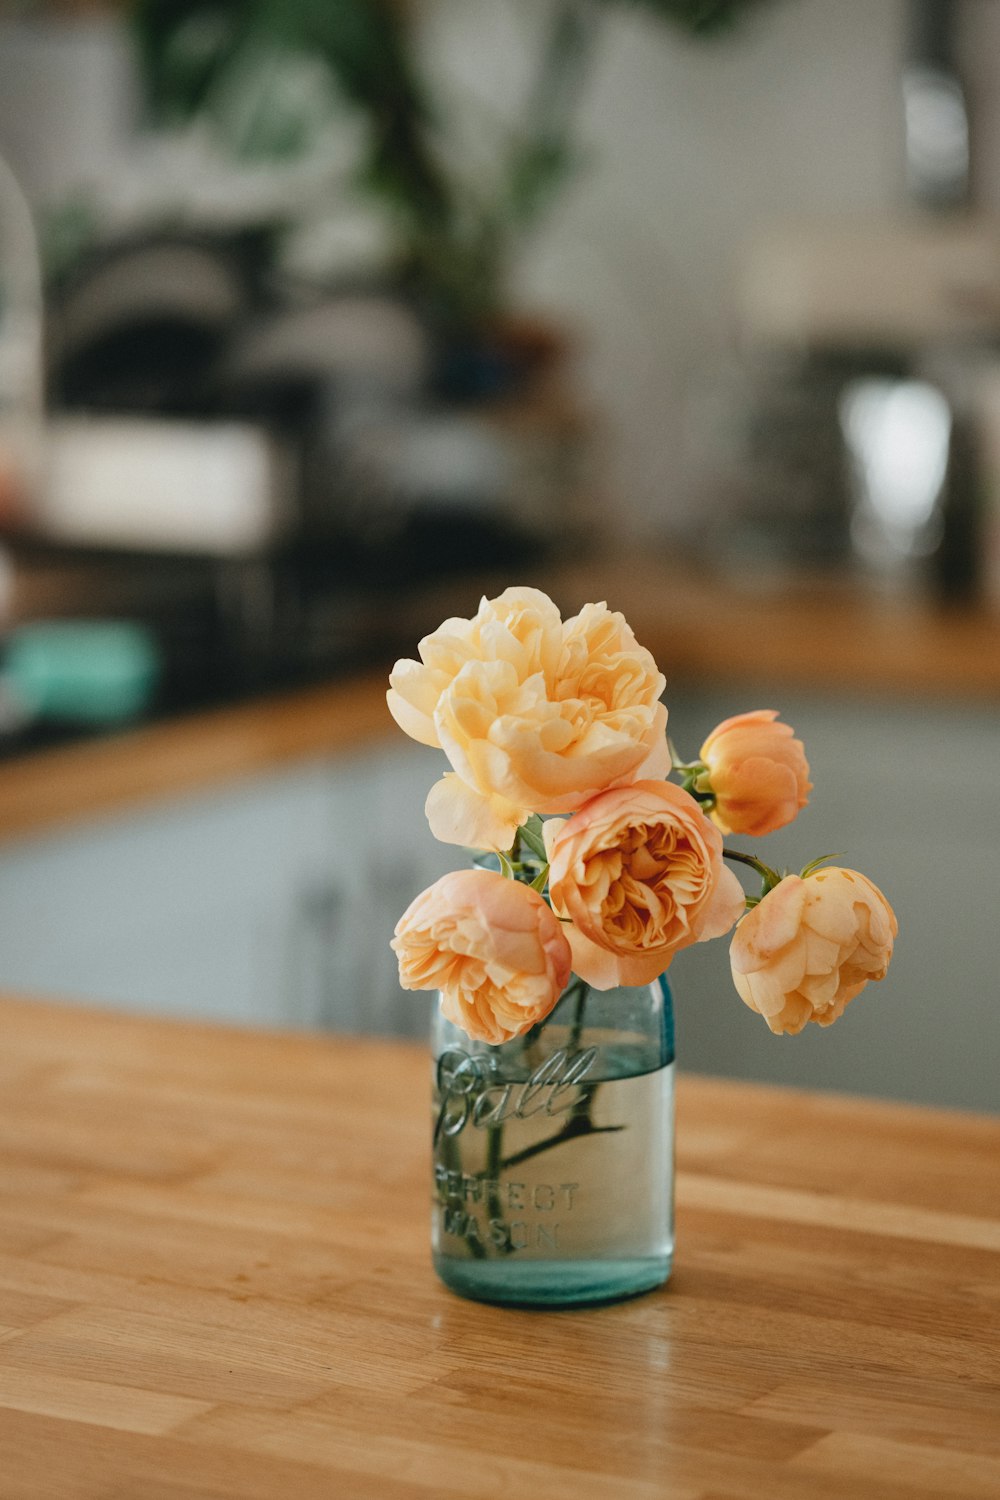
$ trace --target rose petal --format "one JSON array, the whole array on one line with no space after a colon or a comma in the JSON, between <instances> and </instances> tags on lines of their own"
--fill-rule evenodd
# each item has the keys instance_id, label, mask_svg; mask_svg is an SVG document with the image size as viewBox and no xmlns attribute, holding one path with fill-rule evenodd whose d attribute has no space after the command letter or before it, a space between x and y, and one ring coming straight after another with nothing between
<instances>
[{"instance_id":1,"label":"rose petal","mask_svg":"<svg viewBox=\"0 0 1000 1500\"><path fill-rule=\"evenodd\" d=\"M563 930L569 942L572 958L572 970L595 990L604 991L620 986L635 987L651 983L669 967L672 955L645 954L641 955L628 955L613 953L595 944L573 924L565 924Z\"/></svg>"},{"instance_id":2,"label":"rose petal","mask_svg":"<svg viewBox=\"0 0 1000 1500\"><path fill-rule=\"evenodd\" d=\"M425 803L425 811L432 834L442 842L478 849L508 850L512 846L518 826L530 816L530 810L513 806L500 797L482 795L453 773L446 773L444 777L432 786Z\"/></svg>"},{"instance_id":3,"label":"rose petal","mask_svg":"<svg viewBox=\"0 0 1000 1500\"><path fill-rule=\"evenodd\" d=\"M730 930L746 911L746 896L743 886L733 871L727 865L722 865L714 893L700 916L699 941L709 940L723 935Z\"/></svg>"},{"instance_id":4,"label":"rose petal","mask_svg":"<svg viewBox=\"0 0 1000 1500\"><path fill-rule=\"evenodd\" d=\"M750 973L770 962L772 956L794 941L801 925L807 894L803 881L797 876L788 876L766 895L757 907L748 912L736 929L731 950L732 968L741 973Z\"/></svg>"}]
</instances>

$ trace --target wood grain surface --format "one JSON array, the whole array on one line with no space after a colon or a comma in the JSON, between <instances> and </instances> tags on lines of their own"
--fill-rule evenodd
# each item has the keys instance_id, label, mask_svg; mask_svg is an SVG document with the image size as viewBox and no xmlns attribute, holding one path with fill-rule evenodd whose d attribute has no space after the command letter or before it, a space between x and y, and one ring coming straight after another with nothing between
<instances>
[{"instance_id":1,"label":"wood grain surface","mask_svg":"<svg viewBox=\"0 0 1000 1500\"><path fill-rule=\"evenodd\" d=\"M669 1287L634 1301L584 1311L531 1313L464 1303L436 1283L428 1262L428 1076L422 1049L394 1043L228 1031L5 999L0 1014L0 1493L9 1500L483 1500L527 1495L559 1500L994 1500L1000 1493L1000 1121L682 1077L679 1091L678 1260Z\"/></svg>"}]
</instances>

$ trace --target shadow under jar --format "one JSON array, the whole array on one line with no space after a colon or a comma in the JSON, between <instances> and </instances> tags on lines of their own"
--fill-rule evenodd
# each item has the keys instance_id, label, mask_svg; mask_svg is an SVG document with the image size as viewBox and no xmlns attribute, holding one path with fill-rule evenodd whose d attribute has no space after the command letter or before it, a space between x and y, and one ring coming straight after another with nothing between
<instances>
[{"instance_id":1,"label":"shadow under jar","mask_svg":"<svg viewBox=\"0 0 1000 1500\"><path fill-rule=\"evenodd\" d=\"M635 1295L663 1284L671 1272L674 1232L674 1052L671 990L663 976L648 986L595 991L574 976L547 1020L510 1042L495 1047L473 1040L442 1016L439 1002L433 1027L434 1105L432 1244L435 1270L446 1284L460 1295L488 1302L550 1307L607 1301Z\"/></svg>"}]
</instances>

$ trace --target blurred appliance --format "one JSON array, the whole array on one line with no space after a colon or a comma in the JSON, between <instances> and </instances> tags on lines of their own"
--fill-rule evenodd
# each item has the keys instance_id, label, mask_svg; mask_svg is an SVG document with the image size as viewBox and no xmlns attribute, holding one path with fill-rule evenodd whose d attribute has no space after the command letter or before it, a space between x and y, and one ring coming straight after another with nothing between
<instances>
[{"instance_id":1,"label":"blurred appliance","mask_svg":"<svg viewBox=\"0 0 1000 1500\"><path fill-rule=\"evenodd\" d=\"M977 350L1000 338L1000 223L969 211L970 122L955 61L958 8L953 0L910 0L908 53L901 77L908 210L865 221L831 221L766 227L746 246L739 275L740 312L748 353L744 396L756 444L743 475L744 513L737 526L766 533L771 550L787 563L852 557L867 573L895 586L930 569L942 594L956 598L974 588L975 444L968 431L961 367L978 359Z\"/></svg>"},{"instance_id":2,"label":"blurred appliance","mask_svg":"<svg viewBox=\"0 0 1000 1500\"><path fill-rule=\"evenodd\" d=\"M891 351L897 356L921 351L929 342L973 338L1000 331L1000 224L973 218L945 219L916 217L859 223L839 222L777 227L758 234L747 247L740 275L741 320L747 339L758 345L778 344L800 350Z\"/></svg>"},{"instance_id":3,"label":"blurred appliance","mask_svg":"<svg viewBox=\"0 0 1000 1500\"><path fill-rule=\"evenodd\" d=\"M886 215L867 222L840 221L782 226L763 231L748 247L741 274L743 323L750 339L807 349L912 352L935 342L977 338L1000 331L1000 225L969 210L970 122L957 65L957 0L909 0L907 54L901 78L907 214Z\"/></svg>"},{"instance_id":4,"label":"blurred appliance","mask_svg":"<svg viewBox=\"0 0 1000 1500\"><path fill-rule=\"evenodd\" d=\"M910 0L909 58L902 75L907 187L911 200L931 209L952 210L965 206L970 184L970 127L965 95L956 67L957 0Z\"/></svg>"},{"instance_id":5,"label":"blurred appliance","mask_svg":"<svg viewBox=\"0 0 1000 1500\"><path fill-rule=\"evenodd\" d=\"M57 406L119 412L152 412L175 415L204 414L213 400L212 369L256 298L256 236L163 233L131 237L96 247L52 290L47 351L51 398Z\"/></svg>"},{"instance_id":6,"label":"blurred appliance","mask_svg":"<svg viewBox=\"0 0 1000 1500\"><path fill-rule=\"evenodd\" d=\"M160 418L59 416L52 421L48 437L46 475L36 512L36 531L50 541L80 546L223 556L252 556L275 543L287 528L292 509L292 468L287 453L267 434L251 424L231 422L197 423Z\"/></svg>"},{"instance_id":7,"label":"blurred appliance","mask_svg":"<svg viewBox=\"0 0 1000 1500\"><path fill-rule=\"evenodd\" d=\"M931 555L940 543L943 532L942 506L953 426L950 405L939 390L925 381L867 378L846 385L840 403L841 424L852 461L854 500L850 537L860 557L884 576L903 577L914 560Z\"/></svg>"}]
</instances>

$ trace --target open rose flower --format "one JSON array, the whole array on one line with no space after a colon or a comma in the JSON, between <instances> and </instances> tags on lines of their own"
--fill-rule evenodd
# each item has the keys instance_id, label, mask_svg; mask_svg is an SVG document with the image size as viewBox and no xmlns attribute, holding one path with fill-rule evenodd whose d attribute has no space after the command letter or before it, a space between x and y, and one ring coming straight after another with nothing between
<instances>
[{"instance_id":1,"label":"open rose flower","mask_svg":"<svg viewBox=\"0 0 1000 1500\"><path fill-rule=\"evenodd\" d=\"M474 1038L495 1045L511 1040L548 1016L568 981L571 967L570 948L561 926L544 899L529 887L486 870L467 870L446 874L413 901L397 924L392 945L398 956L400 984L408 990L441 990L443 1014Z\"/></svg>"},{"instance_id":2,"label":"open rose flower","mask_svg":"<svg viewBox=\"0 0 1000 1500\"><path fill-rule=\"evenodd\" d=\"M484 600L473 619L450 619L420 643L420 661L399 660L391 675L387 702L396 721L411 737L444 750L453 770L433 787L425 805L432 831L441 841L483 848L509 849L517 828L532 813L573 812L601 790L640 777L667 774L666 710L658 700L665 683L650 653L640 646L622 616L594 603L564 623L551 599L534 588L510 588L493 601Z\"/></svg>"},{"instance_id":3,"label":"open rose flower","mask_svg":"<svg viewBox=\"0 0 1000 1500\"><path fill-rule=\"evenodd\" d=\"M731 943L731 964L734 983L743 1001L763 1016L771 1032L797 1034L810 1020L824 1026L832 1024L868 982L883 979L892 955L897 926L895 915L881 891L862 874L838 867L823 867L804 877L787 875L741 920Z\"/></svg>"},{"instance_id":4,"label":"open rose flower","mask_svg":"<svg viewBox=\"0 0 1000 1500\"><path fill-rule=\"evenodd\" d=\"M680 787L664 781L646 780L598 794L570 819L546 822L544 833L550 864L550 892L554 911L573 920L567 929L575 972L597 989L648 983L667 968L677 950L727 932L745 908L745 896L739 881L723 862L721 834L707 821L697 801Z\"/></svg>"},{"instance_id":5,"label":"open rose flower","mask_svg":"<svg viewBox=\"0 0 1000 1500\"><path fill-rule=\"evenodd\" d=\"M716 802L710 816L724 834L743 833L758 837L789 824L806 804L812 787L803 746L790 726L780 721L775 710L756 710L726 719L708 736L700 752Z\"/></svg>"}]
</instances>

